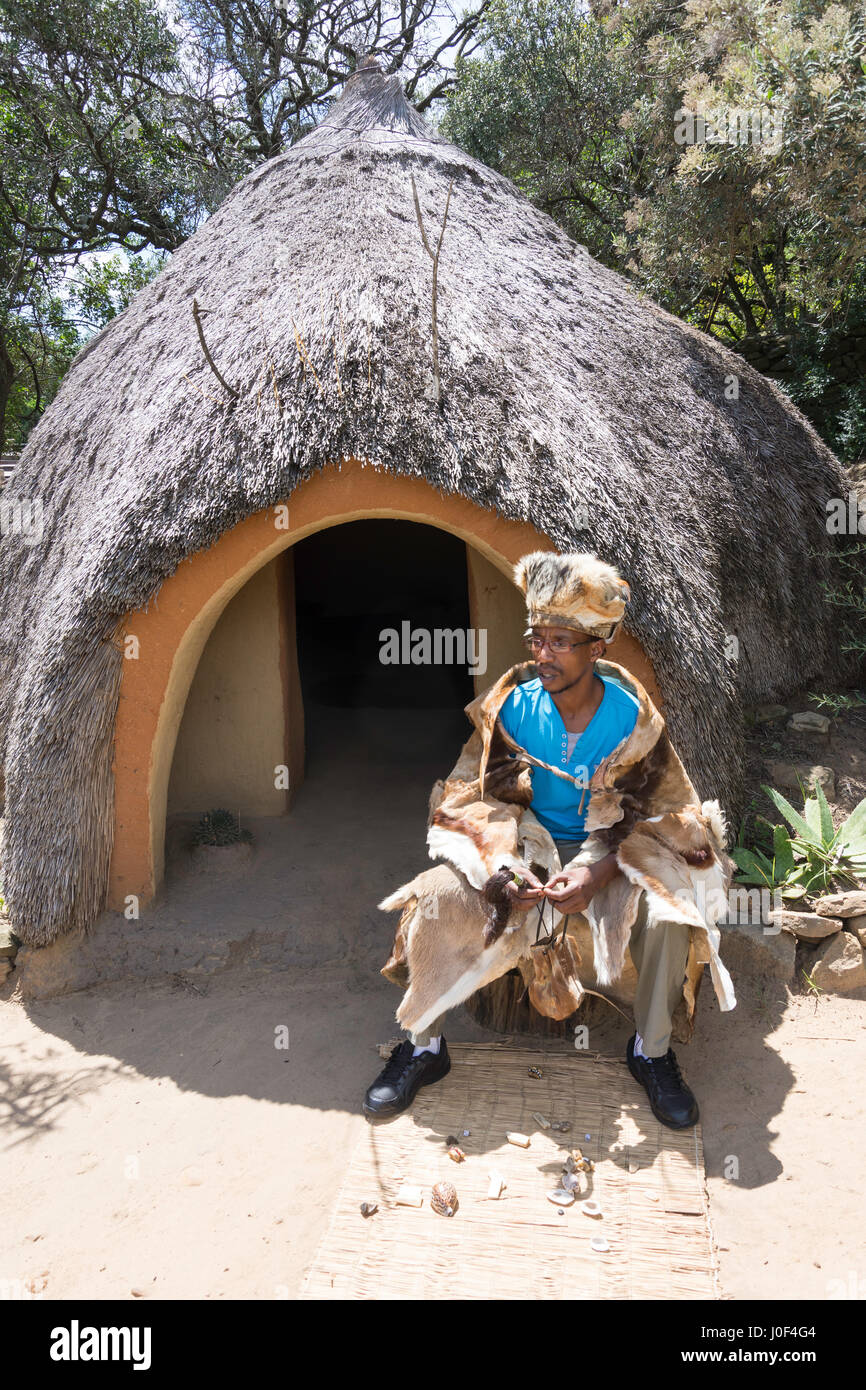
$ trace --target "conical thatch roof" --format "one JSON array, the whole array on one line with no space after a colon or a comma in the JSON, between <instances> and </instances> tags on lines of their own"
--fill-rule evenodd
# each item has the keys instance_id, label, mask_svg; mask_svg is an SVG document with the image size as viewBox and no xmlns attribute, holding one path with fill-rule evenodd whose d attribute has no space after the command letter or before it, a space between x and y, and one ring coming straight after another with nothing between
<instances>
[{"instance_id":1,"label":"conical thatch roof","mask_svg":"<svg viewBox=\"0 0 866 1390\"><path fill-rule=\"evenodd\" d=\"M94 917L104 900L112 825L112 731L123 658L111 639L123 614L147 602L182 560L252 513L280 501L320 466L355 454L396 473L416 475L513 519L532 522L560 548L592 549L617 565L633 584L627 624L654 663L668 702L670 731L699 790L735 805L740 781L740 701L779 696L831 661L833 622L819 588L830 568L823 504L848 488L837 461L781 391L722 346L637 295L623 278L596 263L510 183L435 134L407 103L399 79L372 68L354 74L326 120L296 146L251 173L133 303L84 348L28 444L4 497L43 498L46 536L40 545L4 538L0 577L0 723L5 743L6 807L5 890L15 930L35 944ZM413 173L429 237L439 235L450 180L453 184L439 270L438 322L442 399L432 400L431 261L420 239L409 175ZM229 397L205 363L191 311L196 296L218 368L238 395ZM275 368L281 410L271 387L265 339ZM739 378L739 399L728 399L728 377ZM731 660L726 638L739 640L739 659Z\"/></svg>"}]
</instances>

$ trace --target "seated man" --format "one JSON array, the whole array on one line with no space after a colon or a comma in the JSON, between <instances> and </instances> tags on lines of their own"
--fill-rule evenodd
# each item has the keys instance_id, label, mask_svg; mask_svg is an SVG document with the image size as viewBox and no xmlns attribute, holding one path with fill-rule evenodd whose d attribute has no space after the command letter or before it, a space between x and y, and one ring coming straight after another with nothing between
<instances>
[{"instance_id":1,"label":"seated man","mask_svg":"<svg viewBox=\"0 0 866 1390\"><path fill-rule=\"evenodd\" d=\"M624 612L630 588L610 566L590 555L535 552L519 561L514 576L527 598L529 625L525 640L534 660L514 667L466 709L476 726L447 782L434 787L428 836L429 853L452 867L428 870L380 904L384 908L404 907L392 956L382 973L409 986L397 1017L409 1033L365 1094L364 1111L368 1118L394 1115L408 1108L420 1087L445 1077L451 1065L441 1027L446 1011L517 964L529 986L532 1004L550 1017L568 1017L585 993L577 976L572 930L581 913L591 927L595 981L610 985L623 974L627 946L638 975L633 1002L636 1030L627 1044L626 1060L661 1123L677 1130L698 1122L698 1104L681 1075L670 1041L674 1012L684 999L690 1020L704 961L709 963L722 1010L735 1007L730 979L718 956L718 920L724 913L732 866L724 852L724 826L717 802L700 802L668 738L663 719L638 681L603 656ZM542 953L535 951L528 909L549 907L563 938Z\"/></svg>"}]
</instances>

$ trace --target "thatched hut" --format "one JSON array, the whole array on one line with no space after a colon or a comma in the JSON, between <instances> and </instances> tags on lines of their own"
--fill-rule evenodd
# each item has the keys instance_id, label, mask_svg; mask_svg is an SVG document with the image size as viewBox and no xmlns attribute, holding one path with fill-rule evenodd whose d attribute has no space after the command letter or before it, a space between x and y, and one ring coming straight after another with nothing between
<instances>
[{"instance_id":1,"label":"thatched hut","mask_svg":"<svg viewBox=\"0 0 866 1390\"><path fill-rule=\"evenodd\" d=\"M295 146L251 173L123 313L85 346L23 453L3 501L42 505L41 536L7 527L0 565L0 725L7 800L3 879L10 921L23 941L39 946L136 896L145 904L160 881L166 810L224 805L283 815L303 776L304 736L290 557L300 541L360 519L379 519L373 548L337 570L338 546L322 554L318 573L346 591L389 549L386 520L445 535L449 548L428 561L441 594L462 587L472 625L489 631L488 668L475 682L482 689L519 655L522 613L509 565L532 547L592 549L617 565L633 584L627 629L611 652L659 694L675 741L698 788L735 809L740 791L742 704L779 697L834 663L834 620L821 588L832 566L824 503L848 490L838 462L782 391L714 340L663 311L593 259L505 179L435 134L407 102L399 79L370 62L353 74L327 118ZM325 581L313 628L329 619ZM414 550L395 527L406 568ZM444 772L457 744L441 750Z\"/></svg>"}]
</instances>

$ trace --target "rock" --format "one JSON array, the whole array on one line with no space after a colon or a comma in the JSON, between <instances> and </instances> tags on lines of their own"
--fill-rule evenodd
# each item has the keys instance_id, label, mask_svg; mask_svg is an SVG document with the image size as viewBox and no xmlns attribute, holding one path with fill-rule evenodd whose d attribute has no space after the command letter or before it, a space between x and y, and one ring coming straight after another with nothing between
<instances>
[{"instance_id":1,"label":"rock","mask_svg":"<svg viewBox=\"0 0 866 1390\"><path fill-rule=\"evenodd\" d=\"M770 912L771 921L802 940L816 942L842 930L842 919L820 916L816 913L802 913L783 910Z\"/></svg>"},{"instance_id":2,"label":"rock","mask_svg":"<svg viewBox=\"0 0 866 1390\"><path fill-rule=\"evenodd\" d=\"M844 923L845 929L854 934L860 942L861 946L866 947L866 914L849 918Z\"/></svg>"},{"instance_id":3,"label":"rock","mask_svg":"<svg viewBox=\"0 0 866 1390\"><path fill-rule=\"evenodd\" d=\"M828 716L812 711L796 712L789 721L787 727L790 731L825 738L829 736L831 722Z\"/></svg>"},{"instance_id":4,"label":"rock","mask_svg":"<svg viewBox=\"0 0 866 1390\"><path fill-rule=\"evenodd\" d=\"M851 890L842 893L824 896L818 899L815 905L815 911L818 915L846 919L866 914L866 890Z\"/></svg>"},{"instance_id":5,"label":"rock","mask_svg":"<svg viewBox=\"0 0 866 1390\"><path fill-rule=\"evenodd\" d=\"M17 953L20 944L19 940L12 931L7 919L0 917L0 958L13 958Z\"/></svg>"},{"instance_id":6,"label":"rock","mask_svg":"<svg viewBox=\"0 0 866 1390\"><path fill-rule=\"evenodd\" d=\"M794 936L789 931L767 931L761 924L743 923L719 923L720 933L720 953L723 961L733 975L736 984L737 975L762 975L787 981L791 979L795 970L796 944Z\"/></svg>"},{"instance_id":7,"label":"rock","mask_svg":"<svg viewBox=\"0 0 866 1390\"><path fill-rule=\"evenodd\" d=\"M787 706L779 704L768 704L755 707L753 714L754 720L756 724L762 724L772 722L785 716L788 713Z\"/></svg>"},{"instance_id":8,"label":"rock","mask_svg":"<svg viewBox=\"0 0 866 1390\"><path fill-rule=\"evenodd\" d=\"M858 939L850 932L842 931L830 939L806 972L818 987L831 992L846 992L866 986L866 962L863 949Z\"/></svg>"},{"instance_id":9,"label":"rock","mask_svg":"<svg viewBox=\"0 0 866 1390\"><path fill-rule=\"evenodd\" d=\"M812 791L816 785L820 785L829 801L835 797L835 776L832 769L818 765L802 764L792 764L781 762L769 764L769 779L772 784L784 790L800 791L800 784Z\"/></svg>"}]
</instances>

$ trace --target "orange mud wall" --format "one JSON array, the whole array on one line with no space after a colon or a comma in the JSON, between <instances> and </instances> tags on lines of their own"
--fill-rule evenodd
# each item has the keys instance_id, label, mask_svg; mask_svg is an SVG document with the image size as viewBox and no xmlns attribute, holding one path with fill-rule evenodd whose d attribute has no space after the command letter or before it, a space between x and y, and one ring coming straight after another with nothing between
<instances>
[{"instance_id":1,"label":"orange mud wall","mask_svg":"<svg viewBox=\"0 0 866 1390\"><path fill-rule=\"evenodd\" d=\"M443 495L423 480L391 475L354 459L321 470L283 503L252 516L223 535L214 545L184 560L146 608L128 614L123 632L136 640L124 665L115 734L115 827L107 906L121 911L132 894L143 907L153 896L163 876L165 823L170 785L172 809L208 809L219 802L252 814L278 814L288 808L303 779L303 711L295 640L291 545L319 529L368 518L395 518L443 528L466 541L470 618L473 628L487 630L487 670L475 680L481 691L524 654L519 641L525 621L522 597L510 579L511 565L527 551L555 547L531 525L506 520L456 495ZM233 782L212 780L195 765L217 723L232 742ZM608 654L639 677L655 701L660 699L652 669L636 641L624 632L612 643ZM234 597L257 575L256 582L225 621L198 672L207 642ZM272 768L281 763L288 768L288 791L276 788ZM253 668L265 652L275 659L266 676ZM220 681L230 714L217 710ZM226 734L226 719L245 726ZM248 766L252 738L260 741ZM180 731L189 699L190 717ZM235 669L219 673L227 660Z\"/></svg>"}]
</instances>

